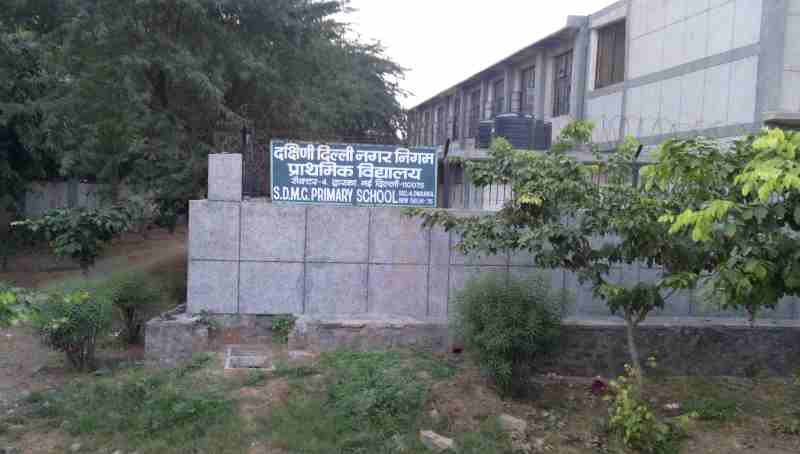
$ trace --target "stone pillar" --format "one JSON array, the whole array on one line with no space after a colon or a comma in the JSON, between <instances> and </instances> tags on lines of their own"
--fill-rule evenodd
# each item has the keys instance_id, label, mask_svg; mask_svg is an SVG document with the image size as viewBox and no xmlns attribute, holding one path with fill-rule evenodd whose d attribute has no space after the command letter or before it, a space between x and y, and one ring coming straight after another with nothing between
<instances>
[{"instance_id":1,"label":"stone pillar","mask_svg":"<svg viewBox=\"0 0 800 454\"><path fill-rule=\"evenodd\" d=\"M581 18L581 26L575 38L575 43L573 51L573 57L572 84L570 104L570 113L573 119L580 120L584 118L584 106L586 90L586 81L590 40L589 17Z\"/></svg>"},{"instance_id":2,"label":"stone pillar","mask_svg":"<svg viewBox=\"0 0 800 454\"><path fill-rule=\"evenodd\" d=\"M240 202L242 199L242 154L209 154L208 171L208 201L219 201Z\"/></svg>"}]
</instances>

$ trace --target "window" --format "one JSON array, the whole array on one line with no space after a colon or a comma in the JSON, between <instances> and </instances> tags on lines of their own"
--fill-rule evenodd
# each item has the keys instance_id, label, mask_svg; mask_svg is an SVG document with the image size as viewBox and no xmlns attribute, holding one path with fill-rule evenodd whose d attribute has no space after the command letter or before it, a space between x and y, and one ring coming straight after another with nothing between
<instances>
[{"instance_id":1,"label":"window","mask_svg":"<svg viewBox=\"0 0 800 454\"><path fill-rule=\"evenodd\" d=\"M455 141L459 139L459 129L461 110L461 96L455 98L454 103L453 118L452 137Z\"/></svg>"},{"instance_id":2,"label":"window","mask_svg":"<svg viewBox=\"0 0 800 454\"><path fill-rule=\"evenodd\" d=\"M535 73L535 66L522 71L522 83L521 106L521 112L525 114L534 114L535 110L535 90L536 86Z\"/></svg>"},{"instance_id":3,"label":"window","mask_svg":"<svg viewBox=\"0 0 800 454\"><path fill-rule=\"evenodd\" d=\"M481 89L476 89L471 94L470 104L469 127L469 137L477 137L478 129L480 120L481 102Z\"/></svg>"},{"instance_id":4,"label":"window","mask_svg":"<svg viewBox=\"0 0 800 454\"><path fill-rule=\"evenodd\" d=\"M505 112L505 79L500 79L494 83L493 88L493 115L497 115Z\"/></svg>"},{"instance_id":5,"label":"window","mask_svg":"<svg viewBox=\"0 0 800 454\"><path fill-rule=\"evenodd\" d=\"M554 97L553 116L556 117L570 114L570 102L572 75L572 67L573 53L570 51L554 58Z\"/></svg>"},{"instance_id":6,"label":"window","mask_svg":"<svg viewBox=\"0 0 800 454\"><path fill-rule=\"evenodd\" d=\"M598 31L598 42L596 66L596 75L595 88L600 88L622 82L624 79L625 67L626 25L625 21L621 21L602 28Z\"/></svg>"}]
</instances>

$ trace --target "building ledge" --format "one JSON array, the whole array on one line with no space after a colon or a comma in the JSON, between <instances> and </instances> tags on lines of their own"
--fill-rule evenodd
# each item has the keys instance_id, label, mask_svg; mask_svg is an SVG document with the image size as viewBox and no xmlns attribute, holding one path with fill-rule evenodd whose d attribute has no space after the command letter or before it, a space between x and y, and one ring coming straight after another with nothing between
<instances>
[{"instance_id":1,"label":"building ledge","mask_svg":"<svg viewBox=\"0 0 800 454\"><path fill-rule=\"evenodd\" d=\"M774 126L793 127L800 127L800 112L796 111L787 111L779 110L777 111L768 111L763 114L763 121L767 124Z\"/></svg>"}]
</instances>

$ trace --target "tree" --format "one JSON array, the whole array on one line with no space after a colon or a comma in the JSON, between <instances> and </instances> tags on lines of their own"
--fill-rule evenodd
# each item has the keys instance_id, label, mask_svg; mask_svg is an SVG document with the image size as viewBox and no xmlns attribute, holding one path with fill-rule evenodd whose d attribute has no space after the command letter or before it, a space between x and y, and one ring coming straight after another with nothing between
<instances>
[{"instance_id":1,"label":"tree","mask_svg":"<svg viewBox=\"0 0 800 454\"><path fill-rule=\"evenodd\" d=\"M784 296L800 295L800 165L798 161L799 133L785 132L779 129L766 129L761 134L740 140L729 146L703 139L671 140L661 146L655 164L645 171L646 187L657 187L670 193L681 205L676 204L660 218L669 227L672 235L690 235L699 246L708 250L710 259L703 275L689 275L694 281L704 281L723 309L745 309L753 322L761 310L775 308Z\"/></svg>"},{"instance_id":2,"label":"tree","mask_svg":"<svg viewBox=\"0 0 800 454\"><path fill-rule=\"evenodd\" d=\"M330 0L116 0L17 0L0 11L0 21L7 25L5 34L25 34L36 49L38 70L34 76L15 75L16 80L38 83L43 89L31 96L6 103L0 109L38 117L38 123L21 137L24 145L56 155L63 175L92 177L105 186L108 197L115 201L122 183L149 194L169 212L192 198L204 196L208 152L226 151L220 137L247 124L266 135L289 134L309 137L356 136L375 141L394 137L404 118L397 97L402 94L396 82L404 70L385 57L379 44L364 44L349 37L347 26L335 18L347 9L345 2Z\"/></svg>"},{"instance_id":3,"label":"tree","mask_svg":"<svg viewBox=\"0 0 800 454\"><path fill-rule=\"evenodd\" d=\"M668 296L688 283L682 271L696 271L703 265L701 249L693 247L689 238L668 235L668 227L657 220L671 201L657 187L643 188L637 180L639 143L627 137L619 148L605 157L595 154L597 162L590 165L576 161L566 150L586 146L592 130L591 123L579 122L568 126L551 152L541 153L514 149L503 139L494 140L486 162L467 162L467 168L475 185L480 187L495 183L511 185L513 197L494 215L458 217L444 210L427 211L415 210L428 226L436 224L459 233L463 239L457 246L464 252L472 251L494 253L505 250L519 250L531 252L535 265L545 268L560 268L575 273L580 282L590 284L595 295L605 300L612 313L620 315L625 320L632 364L641 373L642 368L635 340L637 326L652 312L663 307ZM652 267L663 267L663 277L656 282L624 283L611 277L612 269L637 262ZM598 176L607 176L607 181L597 183Z\"/></svg>"},{"instance_id":4,"label":"tree","mask_svg":"<svg viewBox=\"0 0 800 454\"><path fill-rule=\"evenodd\" d=\"M79 263L85 277L88 277L89 270L106 245L121 233L127 230L130 226L130 216L125 210L113 207L94 210L84 209L70 209L54 210L39 218L20 221L12 223L12 228L16 229L25 230L49 243L54 253L58 256L71 258Z\"/></svg>"}]
</instances>

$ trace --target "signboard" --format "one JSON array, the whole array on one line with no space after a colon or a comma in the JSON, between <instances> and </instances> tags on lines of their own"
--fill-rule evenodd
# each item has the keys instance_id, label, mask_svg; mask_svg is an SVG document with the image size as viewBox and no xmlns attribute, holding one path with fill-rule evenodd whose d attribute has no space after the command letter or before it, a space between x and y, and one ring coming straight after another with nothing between
<instances>
[{"instance_id":1,"label":"signboard","mask_svg":"<svg viewBox=\"0 0 800 454\"><path fill-rule=\"evenodd\" d=\"M321 144L273 140L270 145L271 165L271 194L273 202L329 204L367 206L436 207L437 197L437 150L431 147L407 148L383 145L347 144Z\"/></svg>"}]
</instances>

